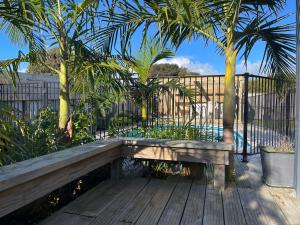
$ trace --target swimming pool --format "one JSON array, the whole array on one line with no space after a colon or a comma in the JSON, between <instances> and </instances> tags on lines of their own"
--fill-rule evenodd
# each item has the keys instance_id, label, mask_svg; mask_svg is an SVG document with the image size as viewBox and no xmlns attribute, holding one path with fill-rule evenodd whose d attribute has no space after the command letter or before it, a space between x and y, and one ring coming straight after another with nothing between
<instances>
[{"instance_id":1,"label":"swimming pool","mask_svg":"<svg viewBox=\"0 0 300 225\"><path fill-rule=\"evenodd\" d=\"M175 132L192 132L193 134L188 136L190 137L182 139L188 139L205 141L214 142L219 142L223 140L223 127L219 127L210 125L191 125L187 126L169 125L157 125L153 126L144 128L139 127L121 131L120 130L116 136L129 137L135 137L158 138L168 138L172 139L172 134ZM244 142L243 135L235 130L234 132L234 136L235 148L236 152L241 153L243 149ZM251 144L247 142L247 148L251 148ZM178 133L174 135L178 138ZM164 133L165 136L160 135ZM195 132L196 130L196 134L194 134Z\"/></svg>"}]
</instances>

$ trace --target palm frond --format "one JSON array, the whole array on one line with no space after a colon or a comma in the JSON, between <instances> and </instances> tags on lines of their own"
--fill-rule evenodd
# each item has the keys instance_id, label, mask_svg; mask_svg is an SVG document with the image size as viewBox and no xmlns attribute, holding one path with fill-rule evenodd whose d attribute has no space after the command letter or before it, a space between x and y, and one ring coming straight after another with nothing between
<instances>
[{"instance_id":1,"label":"palm frond","mask_svg":"<svg viewBox=\"0 0 300 225\"><path fill-rule=\"evenodd\" d=\"M135 56L132 56L124 55L123 60L129 69L130 68L134 72L138 74L138 78L141 83L145 84L149 78L150 74L151 67L160 60L173 57L175 56L173 52L170 49L162 47L155 39L152 38L146 42L146 44L141 46L141 47Z\"/></svg>"},{"instance_id":2,"label":"palm frond","mask_svg":"<svg viewBox=\"0 0 300 225\"><path fill-rule=\"evenodd\" d=\"M257 9L258 8L266 7L273 12L279 12L277 11L282 10L286 2L286 0L242 0L242 5L245 6L249 6L253 7ZM248 8L247 8L248 10L250 9Z\"/></svg>"},{"instance_id":3,"label":"palm frond","mask_svg":"<svg viewBox=\"0 0 300 225\"><path fill-rule=\"evenodd\" d=\"M40 27L37 26L35 22L35 18L40 16L41 9L38 1L28 1L24 2L8 0L0 1L0 31L8 35L8 37L13 43L17 43L21 45L28 44L30 53L25 57L23 53L19 53L17 57L13 59L4 60L0 62L0 74L9 76L14 80L14 85L17 76L17 72L20 62L36 59L36 56L43 57L45 54L45 44L43 39L39 35Z\"/></svg>"},{"instance_id":4,"label":"palm frond","mask_svg":"<svg viewBox=\"0 0 300 225\"><path fill-rule=\"evenodd\" d=\"M288 17L286 16L279 17L271 20L267 20L273 15L266 15L262 18L258 19L256 18L249 22L249 23L242 32L236 32L236 47L241 54L242 58L243 56L246 62L253 47L259 41L263 41L265 45L264 53L261 68L261 72L269 74L273 76L280 74L284 74L287 76L295 76L295 62L296 45L295 24L289 24L281 25L282 21Z\"/></svg>"}]
</instances>

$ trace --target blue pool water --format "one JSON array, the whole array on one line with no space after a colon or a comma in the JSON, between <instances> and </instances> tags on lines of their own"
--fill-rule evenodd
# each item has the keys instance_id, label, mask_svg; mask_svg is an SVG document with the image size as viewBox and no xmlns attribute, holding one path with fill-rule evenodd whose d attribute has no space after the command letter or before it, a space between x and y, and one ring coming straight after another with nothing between
<instances>
[{"instance_id":1,"label":"blue pool water","mask_svg":"<svg viewBox=\"0 0 300 225\"><path fill-rule=\"evenodd\" d=\"M204 134L204 139L216 141L216 142L222 140L223 134L223 127L219 127L210 125L190 125L191 128L195 128L200 130ZM142 130L138 128L122 131L118 133L118 136L129 137L148 137L150 138L151 136L145 134ZM243 135L238 132L234 131L234 134L235 148L237 152L241 152L243 149L244 140L243 139ZM171 129L175 127L172 125L159 125L154 127L155 130L156 128L158 132L169 128ZM251 146L248 142L247 145L249 149ZM176 128L179 128L183 126L181 126L176 126ZM206 134L207 136L206 138L205 136Z\"/></svg>"}]
</instances>

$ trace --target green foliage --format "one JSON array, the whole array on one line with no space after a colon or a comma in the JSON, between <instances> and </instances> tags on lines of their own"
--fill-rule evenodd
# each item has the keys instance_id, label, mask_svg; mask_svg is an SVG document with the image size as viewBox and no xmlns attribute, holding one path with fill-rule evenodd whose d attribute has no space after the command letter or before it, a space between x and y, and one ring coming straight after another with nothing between
<instances>
[{"instance_id":1,"label":"green foliage","mask_svg":"<svg viewBox=\"0 0 300 225\"><path fill-rule=\"evenodd\" d=\"M179 126L175 124L151 126L152 127L140 127L131 129L127 129L121 126L117 129L111 130L111 135L114 136L137 137L141 137L161 139L180 140L191 140L208 141L212 142L213 141L217 142L222 141L222 137L217 137L217 132L213 132L212 130L208 130L207 128L195 127L188 123L187 124Z\"/></svg>"},{"instance_id":2,"label":"green foliage","mask_svg":"<svg viewBox=\"0 0 300 225\"><path fill-rule=\"evenodd\" d=\"M182 76L196 75L194 76L200 75L199 73L191 72L186 68L182 67L180 67L176 64L172 64L165 63L161 64L155 64L151 66L150 73L150 77L164 77L173 76L177 76L184 77Z\"/></svg>"},{"instance_id":3,"label":"green foliage","mask_svg":"<svg viewBox=\"0 0 300 225\"><path fill-rule=\"evenodd\" d=\"M165 162L154 160L150 160L148 161L142 161L143 166L147 168L147 175L153 177L159 177L157 178L166 177L171 171L173 167L178 165L181 166L180 164L176 163L169 162Z\"/></svg>"},{"instance_id":4,"label":"green foliage","mask_svg":"<svg viewBox=\"0 0 300 225\"><path fill-rule=\"evenodd\" d=\"M180 69L178 65L174 64L171 64L166 63L162 64L155 64L151 66L150 72L150 76L153 77L170 76L179 76Z\"/></svg>"},{"instance_id":5,"label":"green foliage","mask_svg":"<svg viewBox=\"0 0 300 225\"><path fill-rule=\"evenodd\" d=\"M0 3L0 32L6 35L11 42L20 46L28 44L29 48L29 53L25 55L25 54L19 51L18 56L14 58L2 60L0 62L0 75L12 79L14 84L18 76L18 69L21 62L32 62L36 60L36 57L33 56L37 54L41 56L45 54L45 43L40 34L40 30L38 24L32 19L35 18L39 19L42 11L42 7L37 7L39 1L33 0L22 1L10 0L2 0Z\"/></svg>"},{"instance_id":6,"label":"green foliage","mask_svg":"<svg viewBox=\"0 0 300 225\"><path fill-rule=\"evenodd\" d=\"M163 128L159 129L156 127L150 127L146 128L142 131L144 136L147 137L162 139L181 140L196 140L205 137L205 133L203 133L200 129L188 126L168 126L166 127L161 127Z\"/></svg>"},{"instance_id":7,"label":"green foliage","mask_svg":"<svg viewBox=\"0 0 300 225\"><path fill-rule=\"evenodd\" d=\"M73 120L73 132L72 145L81 144L87 143L95 140L95 138L91 131L92 127L96 124L95 123L92 119L90 114L88 114L83 110L81 110L75 114Z\"/></svg>"},{"instance_id":8,"label":"green foliage","mask_svg":"<svg viewBox=\"0 0 300 225\"><path fill-rule=\"evenodd\" d=\"M40 147L41 144L44 147L36 154L43 154L50 153L56 151L60 148L61 140L61 133L57 126L58 122L58 116L56 112L54 112L49 108L44 108L39 111L39 112L36 118L31 121L27 122L28 136L32 136L33 144L37 143Z\"/></svg>"},{"instance_id":9,"label":"green foliage","mask_svg":"<svg viewBox=\"0 0 300 225\"><path fill-rule=\"evenodd\" d=\"M27 68L27 72L30 73L37 74L50 73L52 74L53 72L48 66L57 70L59 70L60 64L60 56L59 49L57 48L53 48L49 50L48 49L47 54L45 60L44 59L43 63L39 62L31 62Z\"/></svg>"},{"instance_id":10,"label":"green foliage","mask_svg":"<svg viewBox=\"0 0 300 225\"><path fill-rule=\"evenodd\" d=\"M136 119L134 118L133 118L132 114L127 113L123 113L119 115L117 115L113 117L109 120L109 125L108 132L109 136L117 136L121 129L122 130L127 126L131 124L133 119Z\"/></svg>"},{"instance_id":11,"label":"green foliage","mask_svg":"<svg viewBox=\"0 0 300 225\"><path fill-rule=\"evenodd\" d=\"M30 121L23 119L9 117L14 120L2 124L0 134L6 131L7 139L0 138L0 140L5 140L5 144L0 146L1 153L0 160L0 164L3 165L15 162L24 160L42 155L56 151L62 148L62 142L61 138L62 136L57 126L57 114L53 112L48 108L46 108L41 110L36 118Z\"/></svg>"},{"instance_id":12,"label":"green foliage","mask_svg":"<svg viewBox=\"0 0 300 225\"><path fill-rule=\"evenodd\" d=\"M282 0L273 0L267 1L263 0L253 1L218 0L210 1L178 0L146 0L143 4L135 0L131 2L125 1L119 4L112 15L111 9L106 11L103 16L105 17L109 25L101 30L103 38L107 40L99 44L107 44L107 41L111 43L111 47L116 46L117 40L121 38L121 45L124 50L130 44L130 40L137 30L143 29L142 37L143 43L152 32L151 25L157 25L158 29L156 35L164 45L171 43L177 48L186 41L195 39L199 40L203 39L205 44L212 42L216 44L218 54L225 55L229 50L239 54L246 62L254 46L261 41L264 45L261 71L267 74L274 75L280 74L286 76L291 76L295 74L295 52L296 48L295 23L290 23L284 24L287 18L292 15L279 16L280 10L282 10L286 1Z\"/></svg>"},{"instance_id":13,"label":"green foliage","mask_svg":"<svg viewBox=\"0 0 300 225\"><path fill-rule=\"evenodd\" d=\"M70 141L66 141L63 132L58 127L58 115L49 108L44 108L40 110L36 118L30 120L20 119L15 115L13 113L12 109L8 109L4 112L3 108L0 114L11 120L0 124L0 166L32 158L57 151L72 146L89 142L95 140L90 129L94 124L90 115L81 109L76 113L74 113L73 124L73 136Z\"/></svg>"},{"instance_id":14,"label":"green foliage","mask_svg":"<svg viewBox=\"0 0 300 225\"><path fill-rule=\"evenodd\" d=\"M174 53L169 49L163 47L152 39L146 43L145 46L142 46L134 57L125 57L125 59L124 60L128 67L137 73L138 77L139 83L144 84L147 82L151 75L150 73L151 69L152 66L160 60L162 59L174 57Z\"/></svg>"}]
</instances>

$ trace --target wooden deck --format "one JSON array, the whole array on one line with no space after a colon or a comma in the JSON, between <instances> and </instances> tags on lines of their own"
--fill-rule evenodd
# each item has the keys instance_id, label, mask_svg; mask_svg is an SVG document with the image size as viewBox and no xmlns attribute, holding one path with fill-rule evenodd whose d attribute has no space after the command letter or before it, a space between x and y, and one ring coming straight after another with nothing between
<instances>
[{"instance_id":1,"label":"wooden deck","mask_svg":"<svg viewBox=\"0 0 300 225\"><path fill-rule=\"evenodd\" d=\"M42 222L41 225L102 225L106 224L117 225L122 224L157 225L194 225L198 224L205 225L269 225L300 224L300 203L287 194L291 190L285 190L273 189L263 186L259 177L260 169L257 163L257 158L247 164L243 164L239 163L237 158L237 180L236 184L232 184L223 191L216 190L204 179L198 180L180 177L172 177L165 179L127 178L119 180L111 180L103 182Z\"/></svg>"}]
</instances>

